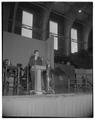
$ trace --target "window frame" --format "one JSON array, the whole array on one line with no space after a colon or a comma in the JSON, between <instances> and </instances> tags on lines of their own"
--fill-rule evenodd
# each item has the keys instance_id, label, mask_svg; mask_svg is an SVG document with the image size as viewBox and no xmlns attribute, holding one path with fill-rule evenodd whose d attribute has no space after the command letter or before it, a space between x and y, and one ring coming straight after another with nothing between
<instances>
[{"instance_id":1,"label":"window frame","mask_svg":"<svg viewBox=\"0 0 95 120\"><path fill-rule=\"evenodd\" d=\"M77 53L78 51L78 30L76 28L71 28L71 32L72 30L72 29L76 30L77 36L76 34L77 38L75 39L76 38L72 38L72 31L71 34L71 53L74 54L72 53ZM76 43L77 47L76 45L77 49L76 51L72 51L72 43Z\"/></svg>"},{"instance_id":2,"label":"window frame","mask_svg":"<svg viewBox=\"0 0 95 120\"><path fill-rule=\"evenodd\" d=\"M26 10L22 10L22 22L21 31L21 35L22 37L33 38L33 37L33 16L34 18L33 13L31 13L31 12ZM32 24L31 22L32 25L29 25L23 23L23 12L30 13L28 14L32 15L32 19L30 20L32 20ZM22 31L23 33L23 29L27 30L25 31L30 31L31 32L31 36L25 35L23 35Z\"/></svg>"},{"instance_id":3,"label":"window frame","mask_svg":"<svg viewBox=\"0 0 95 120\"><path fill-rule=\"evenodd\" d=\"M58 49L58 22L52 21L54 20L49 20L49 37L52 36L54 37L54 45L56 44L57 41L57 47L54 46L54 48L55 51L59 50ZM50 29L50 22L52 22L56 24L57 26L57 33L51 32ZM56 42L55 41L56 39Z\"/></svg>"}]
</instances>

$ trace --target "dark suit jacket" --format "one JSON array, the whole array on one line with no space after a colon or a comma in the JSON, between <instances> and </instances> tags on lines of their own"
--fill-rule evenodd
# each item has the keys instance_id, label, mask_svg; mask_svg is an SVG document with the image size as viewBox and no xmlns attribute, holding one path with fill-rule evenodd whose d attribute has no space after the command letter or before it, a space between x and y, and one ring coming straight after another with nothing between
<instances>
[{"instance_id":1,"label":"dark suit jacket","mask_svg":"<svg viewBox=\"0 0 95 120\"><path fill-rule=\"evenodd\" d=\"M29 60L28 66L29 74L29 79L30 77L29 81L31 82L32 80L32 85L29 85L33 88L31 89L36 89L34 88L35 84L35 78L34 71L31 71L32 66L35 65L42 65L42 60L39 56L37 60L35 60L35 56L33 55L32 55Z\"/></svg>"},{"instance_id":2,"label":"dark suit jacket","mask_svg":"<svg viewBox=\"0 0 95 120\"><path fill-rule=\"evenodd\" d=\"M37 60L35 60L35 56L34 55L30 57L29 64L28 63L30 70L32 66L35 65L42 65L42 60L39 56Z\"/></svg>"}]
</instances>

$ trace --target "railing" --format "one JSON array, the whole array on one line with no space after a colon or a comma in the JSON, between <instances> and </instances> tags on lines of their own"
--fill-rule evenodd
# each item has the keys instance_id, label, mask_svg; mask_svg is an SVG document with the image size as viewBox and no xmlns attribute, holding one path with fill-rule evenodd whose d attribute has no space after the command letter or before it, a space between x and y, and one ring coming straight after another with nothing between
<instances>
[{"instance_id":1,"label":"railing","mask_svg":"<svg viewBox=\"0 0 95 120\"><path fill-rule=\"evenodd\" d=\"M40 34L40 36L43 36L43 34L48 34L48 36L52 36L51 35L54 37L58 38L60 41L60 39L64 40L69 38L67 37L65 37L64 34L59 34L61 33L56 34L54 33L50 33L50 32L46 30L42 30L42 28L38 27L40 28L36 27L23 24L19 21L16 21L15 24L15 28L18 27L16 28L20 29L20 32L22 28L26 28L25 29L33 31L36 35L37 36L38 35L38 38ZM13 20L11 19L9 19L8 22L8 26L11 26L10 28L11 30L7 32L12 32L12 25ZM40 38L38 39L42 39L42 37Z\"/></svg>"},{"instance_id":2,"label":"railing","mask_svg":"<svg viewBox=\"0 0 95 120\"><path fill-rule=\"evenodd\" d=\"M39 35L39 33L42 37L43 34L48 34L48 36L52 35L54 37L58 38L60 41L60 39L65 40L66 39L70 39L70 38L65 36L65 35L60 33L56 34L54 33L50 33L50 32L46 30L42 30L42 28L38 27L40 28L36 27L27 25L20 23L22 22L16 21L15 26L16 27L18 27L21 31L21 28L23 28L34 31L35 33ZM10 19L9 18L8 25L10 22L12 27L12 21L14 20ZM84 41L77 41L77 43L84 43ZM75 42L75 41L74 40L74 42Z\"/></svg>"}]
</instances>

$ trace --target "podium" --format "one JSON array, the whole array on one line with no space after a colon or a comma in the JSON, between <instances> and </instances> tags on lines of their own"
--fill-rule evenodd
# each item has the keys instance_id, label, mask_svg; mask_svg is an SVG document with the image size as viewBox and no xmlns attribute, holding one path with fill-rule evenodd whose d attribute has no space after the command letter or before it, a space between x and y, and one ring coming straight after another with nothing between
<instances>
[{"instance_id":1,"label":"podium","mask_svg":"<svg viewBox=\"0 0 95 120\"><path fill-rule=\"evenodd\" d=\"M34 90L36 94L42 94L43 93L42 90L42 83L41 85L42 79L41 72L44 70L46 70L46 66L34 65L31 70L35 72L35 89Z\"/></svg>"}]
</instances>

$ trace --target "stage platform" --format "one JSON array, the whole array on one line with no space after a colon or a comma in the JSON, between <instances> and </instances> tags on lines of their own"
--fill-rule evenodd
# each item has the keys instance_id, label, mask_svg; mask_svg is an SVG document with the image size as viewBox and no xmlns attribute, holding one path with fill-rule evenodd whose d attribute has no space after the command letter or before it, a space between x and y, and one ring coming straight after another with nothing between
<instances>
[{"instance_id":1,"label":"stage platform","mask_svg":"<svg viewBox=\"0 0 95 120\"><path fill-rule=\"evenodd\" d=\"M35 95L27 96L29 95L23 96L3 96L2 99L2 111L3 117L92 117L92 112L93 106L92 95L91 93L85 94L80 93L74 94L75 93L72 93L68 94L57 94L39 95Z\"/></svg>"}]
</instances>

